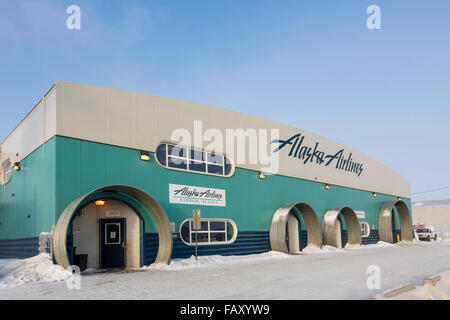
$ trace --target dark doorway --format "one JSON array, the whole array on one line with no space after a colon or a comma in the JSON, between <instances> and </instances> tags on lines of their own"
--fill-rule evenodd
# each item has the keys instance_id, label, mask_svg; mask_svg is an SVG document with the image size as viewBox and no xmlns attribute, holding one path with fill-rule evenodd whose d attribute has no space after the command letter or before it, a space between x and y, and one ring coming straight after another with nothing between
<instances>
[{"instance_id":1,"label":"dark doorway","mask_svg":"<svg viewBox=\"0 0 450 320\"><path fill-rule=\"evenodd\" d=\"M396 211L394 208L392 211L391 219L391 223L393 235L393 243L395 243L399 242L401 235L400 230L397 230L396 225Z\"/></svg>"},{"instance_id":2,"label":"dark doorway","mask_svg":"<svg viewBox=\"0 0 450 320\"><path fill-rule=\"evenodd\" d=\"M345 225L344 223L345 219L342 216L342 214L339 214L337 218L337 225L340 232L338 232L338 236L337 243L339 243L341 244L341 248L345 248L346 245L348 241L347 232L345 229Z\"/></svg>"},{"instance_id":3,"label":"dark doorway","mask_svg":"<svg viewBox=\"0 0 450 320\"><path fill-rule=\"evenodd\" d=\"M286 243L288 250L288 252L292 254L301 252L300 251L301 235L301 225L299 220L295 214L291 211L288 216L287 222L286 225Z\"/></svg>"},{"instance_id":4,"label":"dark doorway","mask_svg":"<svg viewBox=\"0 0 450 320\"><path fill-rule=\"evenodd\" d=\"M125 246L126 244L125 219L100 219L100 244L101 268L125 268Z\"/></svg>"}]
</instances>

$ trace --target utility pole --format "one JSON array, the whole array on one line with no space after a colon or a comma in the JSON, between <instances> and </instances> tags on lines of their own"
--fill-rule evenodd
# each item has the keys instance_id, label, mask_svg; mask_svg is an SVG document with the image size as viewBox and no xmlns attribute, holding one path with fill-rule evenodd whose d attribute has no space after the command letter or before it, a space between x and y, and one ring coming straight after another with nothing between
<instances>
[{"instance_id":1,"label":"utility pole","mask_svg":"<svg viewBox=\"0 0 450 320\"><path fill-rule=\"evenodd\" d=\"M195 239L196 237L195 244L195 254L196 262L198 259L198 230L201 230L201 213L200 209L194 209L193 212L193 228L195 231Z\"/></svg>"}]
</instances>

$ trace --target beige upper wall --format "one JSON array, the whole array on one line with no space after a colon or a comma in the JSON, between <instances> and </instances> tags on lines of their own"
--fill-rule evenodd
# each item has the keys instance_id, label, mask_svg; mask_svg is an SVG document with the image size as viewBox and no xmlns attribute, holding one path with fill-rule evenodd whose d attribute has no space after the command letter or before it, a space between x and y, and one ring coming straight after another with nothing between
<instances>
[{"instance_id":1,"label":"beige upper wall","mask_svg":"<svg viewBox=\"0 0 450 320\"><path fill-rule=\"evenodd\" d=\"M174 129L185 128L193 134L194 121L203 120L203 132L210 128L217 128L225 135L225 129L269 129L278 129L283 140L300 133L306 137L302 145L314 147L315 143L319 142L319 149L327 154L334 154L343 148L346 159L351 152L354 161L362 163L364 170L359 177L353 173L335 169L335 163L327 167L310 162L305 165L300 160L287 156L289 152L288 147L279 152L280 164L278 174L331 184L405 197L410 198L410 186L409 181L390 169L362 153L331 140L313 133L276 122L224 109L145 94L93 86L57 81L51 92L56 90L56 107L44 107L45 116L39 113L40 108L35 108L31 114L36 113L35 120L27 123L24 121L1 145L7 145L6 152L17 149L31 150L30 146L22 147L20 143L31 144L15 137L22 130L32 130L41 133L32 146L45 142L49 135L59 135L153 152L161 141L170 140ZM259 171L265 165L247 163L236 165L239 167ZM236 150L226 150L231 159L235 158ZM269 150L273 150L276 145L268 143L264 145ZM208 149L208 143L204 143L202 147ZM248 149L245 159L249 159ZM18 129L23 126L28 128Z\"/></svg>"},{"instance_id":2,"label":"beige upper wall","mask_svg":"<svg viewBox=\"0 0 450 320\"><path fill-rule=\"evenodd\" d=\"M5 139L0 145L0 164L7 159L10 159L12 163L20 161L56 134L56 94L57 94L55 86L52 87L27 115Z\"/></svg>"}]
</instances>

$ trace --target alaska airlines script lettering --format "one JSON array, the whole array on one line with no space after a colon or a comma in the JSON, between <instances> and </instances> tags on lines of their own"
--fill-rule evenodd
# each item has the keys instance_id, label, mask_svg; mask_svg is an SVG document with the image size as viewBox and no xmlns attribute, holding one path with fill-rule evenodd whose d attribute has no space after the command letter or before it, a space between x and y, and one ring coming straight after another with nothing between
<instances>
[{"instance_id":1,"label":"alaska airlines script lettering","mask_svg":"<svg viewBox=\"0 0 450 320\"><path fill-rule=\"evenodd\" d=\"M303 145L305 137L301 134L297 134L286 140L274 140L270 143L279 143L279 146L272 152L277 152L286 147L290 149L288 156L302 160L305 165L308 163L314 163L317 165L322 165L326 166L335 165L336 169L354 173L359 177L363 171L363 163L354 162L352 158L352 153L349 153L348 157L344 154L344 149L339 150L334 154L327 154L319 149L319 144L317 141L314 147Z\"/></svg>"},{"instance_id":2,"label":"alaska airlines script lettering","mask_svg":"<svg viewBox=\"0 0 450 320\"><path fill-rule=\"evenodd\" d=\"M191 189L187 187L183 187L183 188L176 190L174 190L174 194L177 195L188 197L204 198L221 200L222 198L222 194L218 194L213 190L209 189L205 191L200 192L195 188Z\"/></svg>"}]
</instances>

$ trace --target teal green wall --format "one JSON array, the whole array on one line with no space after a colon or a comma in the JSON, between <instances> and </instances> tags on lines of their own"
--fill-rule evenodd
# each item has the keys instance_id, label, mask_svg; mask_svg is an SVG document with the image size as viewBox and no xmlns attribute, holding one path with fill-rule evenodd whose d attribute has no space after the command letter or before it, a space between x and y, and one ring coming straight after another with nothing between
<instances>
[{"instance_id":1,"label":"teal green wall","mask_svg":"<svg viewBox=\"0 0 450 320\"><path fill-rule=\"evenodd\" d=\"M217 188L226 190L227 207L198 206L202 211L202 218L228 218L234 220L241 231L268 231L272 216L279 207L290 203L305 202L311 205L321 219L328 209L339 207L348 206L355 210L366 211L366 222L376 229L379 210L383 202L389 200L396 200L396 197L380 194L375 197L369 192L331 185L331 190L324 190L323 184L284 176L269 175L264 179L259 179L257 172L238 168L232 178L225 178L165 169L157 164L152 153L151 161L141 161L137 150L62 137L56 137L56 204L55 219L73 199L92 190L106 185L119 184L134 186L146 192L157 200L169 216L169 220L175 222L177 231L182 220L192 216L192 211L196 206L169 203L168 183ZM152 222L146 222L146 232L155 232ZM410 206L409 198L404 200Z\"/></svg>"},{"instance_id":2,"label":"teal green wall","mask_svg":"<svg viewBox=\"0 0 450 320\"><path fill-rule=\"evenodd\" d=\"M52 138L25 158L20 163L21 171L13 171L12 180L7 184L0 187L0 239L6 239L35 236L42 232L47 232L51 231L51 226L55 224L54 220L55 204L55 158L56 138ZM10 160L14 163L14 158Z\"/></svg>"},{"instance_id":3,"label":"teal green wall","mask_svg":"<svg viewBox=\"0 0 450 320\"><path fill-rule=\"evenodd\" d=\"M170 170L160 167L156 162L152 153L150 161L141 161L137 150L63 137L57 135L21 161L21 170L13 173L11 181L6 185L0 187L0 239L4 239L35 236L44 231L49 232L67 205L76 198L97 188L107 185L120 184L134 186L146 192L157 200L169 216L169 220L175 222L177 231L182 221L192 216L192 208L202 208L202 218L228 218L235 221L240 231L268 231L273 214L281 206L292 203L305 202L312 206L321 220L326 211L332 208L348 206L355 210L366 211L366 220L371 227L377 229L378 214L383 202L389 200L396 200L396 197L380 194L375 197L369 192L331 185L331 190L325 190L323 184L294 178L267 174L266 179L259 179L258 172L237 168L233 177L227 178ZM169 183L226 189L226 207L196 206L169 203L168 187ZM146 232L156 232L155 225L143 207L135 205L144 218ZM410 199L403 199L410 208Z\"/></svg>"}]
</instances>

